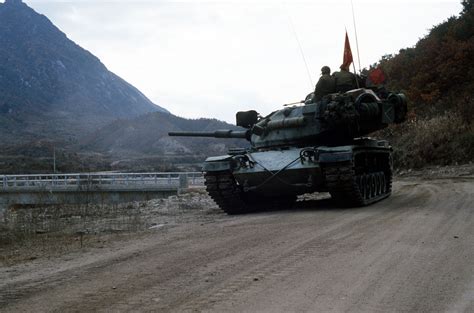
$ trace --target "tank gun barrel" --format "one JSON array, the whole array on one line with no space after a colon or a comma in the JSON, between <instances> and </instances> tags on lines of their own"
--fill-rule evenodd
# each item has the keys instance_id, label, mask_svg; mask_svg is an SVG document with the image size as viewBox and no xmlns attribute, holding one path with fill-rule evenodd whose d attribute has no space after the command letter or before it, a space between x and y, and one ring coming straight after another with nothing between
<instances>
[{"instance_id":1,"label":"tank gun barrel","mask_svg":"<svg viewBox=\"0 0 474 313\"><path fill-rule=\"evenodd\" d=\"M231 138L246 139L248 140L250 136L250 132L248 130L244 131L226 130L216 130L218 131L208 132L199 131L193 132L169 132L168 134L169 136L190 137L201 137L222 138Z\"/></svg>"}]
</instances>

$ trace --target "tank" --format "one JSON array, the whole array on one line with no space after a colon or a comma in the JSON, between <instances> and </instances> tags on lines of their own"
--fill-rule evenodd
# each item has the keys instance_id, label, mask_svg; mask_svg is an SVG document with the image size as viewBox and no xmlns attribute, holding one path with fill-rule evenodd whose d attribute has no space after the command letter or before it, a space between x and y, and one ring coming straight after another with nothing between
<instances>
[{"instance_id":1,"label":"tank","mask_svg":"<svg viewBox=\"0 0 474 313\"><path fill-rule=\"evenodd\" d=\"M366 136L393 123L400 123L405 120L407 111L407 102L404 94L390 93L377 93L370 89L357 89L346 92L328 95L315 104L310 101L282 108L262 118L256 111L237 112L237 124L243 130L218 130L214 132L170 132L169 136L190 136L224 138L241 138L250 141L250 148L232 149L225 155L208 157L203 166L206 188L209 194L222 210L229 214L240 214L268 208L290 208L296 200L298 195L317 192L329 192L333 200L344 206L366 206L390 196L392 188L392 148L387 141L374 139Z\"/></svg>"}]
</instances>

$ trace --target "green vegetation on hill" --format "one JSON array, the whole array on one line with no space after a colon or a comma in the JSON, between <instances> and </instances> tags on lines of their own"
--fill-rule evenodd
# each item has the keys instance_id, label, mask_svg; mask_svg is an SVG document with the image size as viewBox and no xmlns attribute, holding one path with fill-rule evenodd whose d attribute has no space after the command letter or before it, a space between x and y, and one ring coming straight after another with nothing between
<instances>
[{"instance_id":1,"label":"green vegetation on hill","mask_svg":"<svg viewBox=\"0 0 474 313\"><path fill-rule=\"evenodd\" d=\"M459 16L450 18L446 21L432 28L427 36L421 39L414 47L400 50L399 54L384 56L379 63L388 78L388 89L404 91L410 100L410 122L384 130L382 134L391 141L395 149L395 164L399 167L420 167L426 165L443 165L469 162L474 160L474 9L474 0L463 0L462 4L463 8Z\"/></svg>"}]
</instances>

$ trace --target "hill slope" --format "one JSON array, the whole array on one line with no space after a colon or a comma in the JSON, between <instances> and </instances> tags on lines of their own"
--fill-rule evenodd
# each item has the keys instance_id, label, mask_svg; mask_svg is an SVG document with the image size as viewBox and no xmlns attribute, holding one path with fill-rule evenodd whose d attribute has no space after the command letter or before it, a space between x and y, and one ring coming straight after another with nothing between
<instances>
[{"instance_id":1,"label":"hill slope","mask_svg":"<svg viewBox=\"0 0 474 313\"><path fill-rule=\"evenodd\" d=\"M392 90L401 90L407 94L410 100L410 122L387 130L381 133L394 144L396 165L403 167L421 167L427 165L442 165L472 162L474 156L474 0L463 0L463 10L458 17L451 17L446 21L432 28L428 35L419 41L414 47L400 50L399 54L385 56L379 63L388 78L388 87Z\"/></svg>"},{"instance_id":2,"label":"hill slope","mask_svg":"<svg viewBox=\"0 0 474 313\"><path fill-rule=\"evenodd\" d=\"M451 17L446 21L432 28L428 35L423 38L413 47L400 50L399 54L386 56L379 62L389 77L391 87L405 90L410 98L414 108L423 108L427 105L431 106L436 105L439 101L448 99L457 100L472 96L474 88L474 13L473 0L465 0L463 4L463 10L458 17Z\"/></svg>"},{"instance_id":3,"label":"hill slope","mask_svg":"<svg viewBox=\"0 0 474 313\"><path fill-rule=\"evenodd\" d=\"M7 0L4 4L0 4L0 143L14 143L42 138L59 138L71 141L80 136L117 118L131 117L150 112L167 110L155 105L138 90L116 75L112 73L93 55L70 40L44 16L37 13L20 0Z\"/></svg>"}]
</instances>

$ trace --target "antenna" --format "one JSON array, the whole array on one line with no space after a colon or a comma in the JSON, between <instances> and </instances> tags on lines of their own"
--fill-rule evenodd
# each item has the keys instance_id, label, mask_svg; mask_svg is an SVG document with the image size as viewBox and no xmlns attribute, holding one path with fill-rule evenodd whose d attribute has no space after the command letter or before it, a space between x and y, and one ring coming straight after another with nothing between
<instances>
[{"instance_id":1,"label":"antenna","mask_svg":"<svg viewBox=\"0 0 474 313\"><path fill-rule=\"evenodd\" d=\"M285 10L288 20L290 27L294 35L299 47L300 52L304 62L309 80L310 84L311 84L311 88L314 88L314 86L309 68L306 60L305 55L303 50L299 39L294 26L293 22L289 13L288 10Z\"/></svg>"},{"instance_id":2,"label":"antenna","mask_svg":"<svg viewBox=\"0 0 474 313\"><path fill-rule=\"evenodd\" d=\"M351 0L352 13L353 19L354 29L355 33L356 45L358 61L359 69L359 73L361 73L361 66L360 57L358 41L357 31L356 24L354 9L353 0Z\"/></svg>"}]
</instances>

